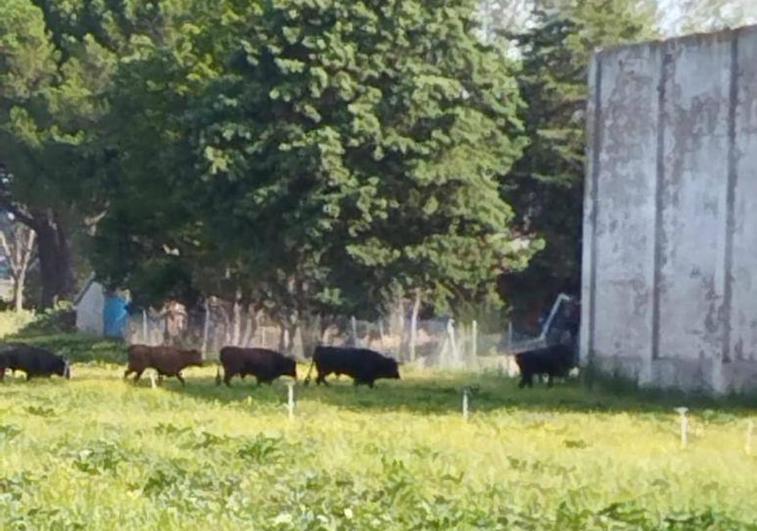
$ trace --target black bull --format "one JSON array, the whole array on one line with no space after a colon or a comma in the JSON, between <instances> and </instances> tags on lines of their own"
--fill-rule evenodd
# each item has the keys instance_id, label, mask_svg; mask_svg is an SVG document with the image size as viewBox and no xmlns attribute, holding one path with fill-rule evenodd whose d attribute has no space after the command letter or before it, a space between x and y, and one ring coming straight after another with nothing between
<instances>
[{"instance_id":1,"label":"black bull","mask_svg":"<svg viewBox=\"0 0 757 531\"><path fill-rule=\"evenodd\" d=\"M558 377L563 378L567 376L571 369L575 367L575 356L572 348L563 344L556 344L544 348L536 349L520 353L515 356L515 359L521 374L520 388L533 386L533 377L536 375L548 375L548 386L551 387L554 377Z\"/></svg>"},{"instance_id":2,"label":"black bull","mask_svg":"<svg viewBox=\"0 0 757 531\"><path fill-rule=\"evenodd\" d=\"M224 371L223 382L229 387L232 378L237 375L243 378L247 375L253 375L259 384L264 383L270 384L274 380L281 376L290 376L296 380L296 361L272 350L261 348L245 348L226 346L220 351L220 361ZM216 382L219 386L222 379L219 368L216 377Z\"/></svg>"},{"instance_id":3,"label":"black bull","mask_svg":"<svg viewBox=\"0 0 757 531\"><path fill-rule=\"evenodd\" d=\"M369 349L317 346L314 352L311 365L305 380L305 385L309 384L311 371L314 365L317 371L316 383L328 385L325 378L332 373L339 375L343 374L353 378L355 385L365 384L372 388L376 379L400 379L397 361Z\"/></svg>"},{"instance_id":4,"label":"black bull","mask_svg":"<svg viewBox=\"0 0 757 531\"><path fill-rule=\"evenodd\" d=\"M49 377L55 374L70 380L70 368L68 360L45 349L18 343L4 345L0 349L0 380L2 380L6 369L13 371L19 370L26 373L27 380L36 377Z\"/></svg>"}]
</instances>

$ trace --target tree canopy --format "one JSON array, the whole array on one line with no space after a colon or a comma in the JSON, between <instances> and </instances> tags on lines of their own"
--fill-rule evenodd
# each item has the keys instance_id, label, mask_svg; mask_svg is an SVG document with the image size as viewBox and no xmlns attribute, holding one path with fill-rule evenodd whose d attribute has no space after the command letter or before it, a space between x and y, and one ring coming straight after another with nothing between
<instances>
[{"instance_id":1,"label":"tree canopy","mask_svg":"<svg viewBox=\"0 0 757 531\"><path fill-rule=\"evenodd\" d=\"M526 103L521 115L530 142L522 157L505 177L503 183L508 198L518 214L518 223L524 230L544 236L546 248L534 257L527 271L509 277L507 292L517 299L535 298L539 301L552 298L560 291L578 292L580 282L581 242L585 139L585 116L588 68L593 50L606 46L639 41L655 36L654 6L645 0L552 0L537 2L530 29L510 35L518 44L522 57L522 70L519 77L520 89Z\"/></svg>"},{"instance_id":2,"label":"tree canopy","mask_svg":"<svg viewBox=\"0 0 757 531\"><path fill-rule=\"evenodd\" d=\"M412 294L442 313L462 302L499 302L496 279L503 275L519 285L519 292L548 293L578 283L586 68L593 48L653 36L653 11L646 0L488 0L482 4L474 0L278 0L274 2L239 0L100 0L8 0L0 5L0 204L37 233L46 305L73 292L70 240L85 229L91 236L87 256L99 279L113 287L129 287L140 304L154 304L170 298L191 302L209 294L256 304L289 325L313 315L346 314L369 317L381 310L391 293ZM495 30L510 30L506 40Z\"/></svg>"},{"instance_id":3,"label":"tree canopy","mask_svg":"<svg viewBox=\"0 0 757 531\"><path fill-rule=\"evenodd\" d=\"M225 16L185 33L171 45L152 43L120 66L108 96L108 131L102 146L115 154L107 173L110 209L97 227L94 263L100 278L162 296L187 296L203 292L264 302L282 321L293 321L315 313L349 312L364 316L377 311L391 288L418 291L441 310L454 300L496 298L495 278L504 272L522 269L541 243L513 230L513 210L501 197L497 176L516 161L525 145L514 65L501 48L479 41L475 2L409 1L361 2L293 0L225 8Z\"/></svg>"}]
</instances>

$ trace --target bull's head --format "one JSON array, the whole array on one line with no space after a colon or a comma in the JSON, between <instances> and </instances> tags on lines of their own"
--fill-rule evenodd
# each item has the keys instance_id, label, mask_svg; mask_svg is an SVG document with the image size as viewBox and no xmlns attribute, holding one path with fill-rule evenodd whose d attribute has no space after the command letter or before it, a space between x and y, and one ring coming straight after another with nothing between
<instances>
[{"instance_id":1,"label":"bull's head","mask_svg":"<svg viewBox=\"0 0 757 531\"><path fill-rule=\"evenodd\" d=\"M396 361L389 359L387 365L387 373L386 378L391 379L401 379L399 374L398 365Z\"/></svg>"}]
</instances>

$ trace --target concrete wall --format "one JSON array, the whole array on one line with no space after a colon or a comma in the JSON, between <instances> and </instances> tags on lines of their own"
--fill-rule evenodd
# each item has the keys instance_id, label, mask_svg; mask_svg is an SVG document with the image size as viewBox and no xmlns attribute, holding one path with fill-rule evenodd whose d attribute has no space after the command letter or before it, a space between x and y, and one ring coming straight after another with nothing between
<instances>
[{"instance_id":1,"label":"concrete wall","mask_svg":"<svg viewBox=\"0 0 757 531\"><path fill-rule=\"evenodd\" d=\"M104 331L103 311L105 302L105 294L102 285L96 282L89 282L81 295L76 305L76 327L80 331L96 335L102 335Z\"/></svg>"},{"instance_id":2,"label":"concrete wall","mask_svg":"<svg viewBox=\"0 0 757 531\"><path fill-rule=\"evenodd\" d=\"M738 30L624 47L596 53L590 74L589 139L585 202L581 352L582 362L629 376L646 385L721 392L757 390L757 26Z\"/></svg>"}]
</instances>

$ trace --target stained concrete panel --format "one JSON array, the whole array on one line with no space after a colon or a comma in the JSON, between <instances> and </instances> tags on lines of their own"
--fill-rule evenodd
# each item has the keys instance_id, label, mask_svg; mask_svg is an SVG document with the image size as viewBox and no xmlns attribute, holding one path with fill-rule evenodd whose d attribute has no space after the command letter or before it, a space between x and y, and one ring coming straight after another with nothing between
<instances>
[{"instance_id":1,"label":"stained concrete panel","mask_svg":"<svg viewBox=\"0 0 757 531\"><path fill-rule=\"evenodd\" d=\"M737 85L735 115L733 164L735 175L732 280L733 285L732 300L730 345L727 354L729 360L757 360L757 218L754 211L757 198L757 28L739 31L736 48L737 66Z\"/></svg>"},{"instance_id":2,"label":"stained concrete panel","mask_svg":"<svg viewBox=\"0 0 757 531\"><path fill-rule=\"evenodd\" d=\"M594 232L594 218L596 211L596 199L594 192L598 166L599 147L600 143L597 135L601 118L601 108L597 105L601 92L601 72L599 55L595 54L592 58L589 68L588 80L590 96L587 103L587 126L586 175L584 189L582 244L582 262L581 317L579 337L579 352L581 364L585 366L589 364L593 355L594 332L593 332L595 301L595 255L597 248Z\"/></svg>"},{"instance_id":3,"label":"stained concrete panel","mask_svg":"<svg viewBox=\"0 0 757 531\"><path fill-rule=\"evenodd\" d=\"M656 163L657 142L655 133L658 117L658 90L660 70L660 52L657 46L649 45L624 49L600 59L602 72L601 107L607 110L602 116L599 161L600 173L596 183L597 207L595 235L601 243L596 256L596 284L603 286L595 295L596 312L594 318L594 348L604 356L623 356L630 352L641 353L648 357L651 349L655 235Z\"/></svg>"},{"instance_id":4,"label":"stained concrete panel","mask_svg":"<svg viewBox=\"0 0 757 531\"><path fill-rule=\"evenodd\" d=\"M664 145L664 171L660 183L662 198L662 224L659 235L661 256L659 284L659 357L686 358L709 358L722 353L724 325L722 318L726 237L728 170L728 132L731 54L731 44L726 35L720 35L670 42L665 47L665 53L670 55L665 82L664 125L662 133Z\"/></svg>"}]
</instances>

